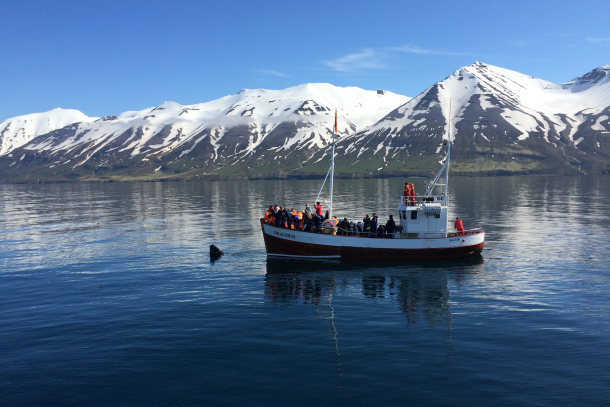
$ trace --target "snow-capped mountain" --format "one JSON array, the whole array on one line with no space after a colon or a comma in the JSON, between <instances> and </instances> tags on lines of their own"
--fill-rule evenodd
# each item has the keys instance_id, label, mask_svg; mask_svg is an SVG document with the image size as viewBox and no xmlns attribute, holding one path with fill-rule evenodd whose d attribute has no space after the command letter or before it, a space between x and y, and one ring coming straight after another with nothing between
<instances>
[{"instance_id":1,"label":"snow-capped mountain","mask_svg":"<svg viewBox=\"0 0 610 407\"><path fill-rule=\"evenodd\" d=\"M77 110L57 108L47 112L31 114L16 117L3 121L0 125L0 155L6 154L15 149L24 145L33 139L39 136L73 123L82 122L88 122L98 119L89 117Z\"/></svg>"},{"instance_id":2,"label":"snow-capped mountain","mask_svg":"<svg viewBox=\"0 0 610 407\"><path fill-rule=\"evenodd\" d=\"M364 128L411 98L385 91L368 91L353 87L340 88L329 84L305 84L283 90L245 89L236 94L206 103L184 106L174 102L166 102L159 106L139 111L126 112L117 117L111 116L95 120L79 118L79 122L39 136L17 150L8 146L3 154L15 153L13 158L21 160L24 155L35 166L46 166L50 169L68 166L77 172L82 165L92 169L122 166L146 166L150 163L158 163L158 167L196 158L205 167L226 166L253 156L257 152L272 152L279 155L284 151L298 151L306 156L329 144L334 117L334 109L338 110L339 121L338 136L346 136Z\"/></svg>"},{"instance_id":3,"label":"snow-capped mountain","mask_svg":"<svg viewBox=\"0 0 610 407\"><path fill-rule=\"evenodd\" d=\"M418 160L418 157L441 154L442 141L450 135L455 144L454 150L465 165L480 166L481 171L511 171L511 168L533 166L555 155L565 155L565 162L579 161L583 154L590 154L593 161L601 157L610 158L608 138L610 127L610 65L604 65L578 78L562 84L557 84L479 62L470 66L461 68L442 81L435 84L364 131L342 140L347 154L366 157L381 164L380 156L392 158L399 153L402 159ZM554 156L555 164L547 163L541 166L553 167L558 162ZM566 147L576 149L572 154L566 153ZM382 161L384 166L388 166L387 158Z\"/></svg>"},{"instance_id":4,"label":"snow-capped mountain","mask_svg":"<svg viewBox=\"0 0 610 407\"><path fill-rule=\"evenodd\" d=\"M99 118L88 118L79 112L62 127L62 122L53 119L59 111L45 112L47 119L34 119L29 115L7 120L1 124L3 150L0 156L0 179L33 179L186 178L201 177L224 178L274 178L323 176L327 172L334 110L338 111L338 132L335 175L343 176L427 175L437 170L444 157L443 140L452 135L452 171L471 174L558 173L610 173L610 65L601 66L578 78L558 84L482 63L477 62L455 72L412 99L385 91L368 91L353 87L342 88L327 84L305 84L282 90L247 89L211 102L186 106L171 102L152 108Z\"/></svg>"}]
</instances>

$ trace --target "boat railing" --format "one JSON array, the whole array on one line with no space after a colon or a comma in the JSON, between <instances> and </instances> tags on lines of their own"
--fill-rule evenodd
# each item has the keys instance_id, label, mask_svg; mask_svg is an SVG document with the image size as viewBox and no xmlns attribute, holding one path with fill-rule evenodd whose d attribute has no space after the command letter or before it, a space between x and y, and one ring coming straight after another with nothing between
<instances>
[{"instance_id":1,"label":"boat railing","mask_svg":"<svg viewBox=\"0 0 610 407\"><path fill-rule=\"evenodd\" d=\"M293 230L310 233L330 234L335 235L358 237L375 238L395 238L397 233L401 230L392 233L386 232L363 231L355 230L347 230L338 226L334 228L315 226L311 224L305 224L301 227L294 228L294 225L288 228L277 225L266 220L263 222L282 229ZM455 229L447 233L447 237L465 236L477 234L483 232L482 228L471 228L458 233ZM418 237L437 237L438 233L413 233ZM400 229L400 225L397 226Z\"/></svg>"},{"instance_id":2,"label":"boat railing","mask_svg":"<svg viewBox=\"0 0 610 407\"><path fill-rule=\"evenodd\" d=\"M395 235L395 233L381 232L375 232L371 231L367 232L361 232L357 230L347 230L337 227L336 235L349 236L359 237L376 238L393 238Z\"/></svg>"},{"instance_id":3,"label":"boat railing","mask_svg":"<svg viewBox=\"0 0 610 407\"><path fill-rule=\"evenodd\" d=\"M477 234L483 232L482 228L474 228L466 230L464 232L465 235L470 235Z\"/></svg>"},{"instance_id":4,"label":"boat railing","mask_svg":"<svg viewBox=\"0 0 610 407\"><path fill-rule=\"evenodd\" d=\"M473 229L469 229L459 232L454 229L452 231L448 232L448 236L450 237L461 236L465 236L477 234L483 232L482 228L471 228Z\"/></svg>"},{"instance_id":5,"label":"boat railing","mask_svg":"<svg viewBox=\"0 0 610 407\"><path fill-rule=\"evenodd\" d=\"M420 206L425 203L437 203L442 205L440 206L447 206L447 202L444 193L440 195L431 196L417 195L413 197L398 195L400 196L396 196L399 200L399 206Z\"/></svg>"},{"instance_id":6,"label":"boat railing","mask_svg":"<svg viewBox=\"0 0 610 407\"><path fill-rule=\"evenodd\" d=\"M347 230L342 228L338 226L333 228L318 226L317 227L312 224L305 224L301 227L294 228L294 224L289 227L285 227L278 225L274 222L272 223L267 220L263 220L264 223L283 229L300 231L301 232L315 233L339 235L346 236L365 237L369 237L373 238L377 237L382 238L391 238L395 233L391 233L383 232L383 234L370 231L369 232L354 230Z\"/></svg>"}]
</instances>

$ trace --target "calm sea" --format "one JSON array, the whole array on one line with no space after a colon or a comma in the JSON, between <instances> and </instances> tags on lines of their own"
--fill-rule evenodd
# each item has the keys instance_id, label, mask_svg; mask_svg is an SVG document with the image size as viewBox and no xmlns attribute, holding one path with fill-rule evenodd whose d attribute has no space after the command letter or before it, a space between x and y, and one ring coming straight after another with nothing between
<instances>
[{"instance_id":1,"label":"calm sea","mask_svg":"<svg viewBox=\"0 0 610 407\"><path fill-rule=\"evenodd\" d=\"M466 261L422 263L267 261L258 220L270 203L300 207L316 198L320 181L271 181L204 183L143 183L0 185L0 406L372 406L397 405L432 406L597 406L610 404L610 177L451 178L452 214L462 217L466 228L482 226L488 233L483 256ZM336 180L335 213L354 221L375 210L383 223L394 210L405 179ZM227 254L213 264L209 259L209 244L219 246ZM422 179L413 179L419 192L423 187Z\"/></svg>"}]
</instances>

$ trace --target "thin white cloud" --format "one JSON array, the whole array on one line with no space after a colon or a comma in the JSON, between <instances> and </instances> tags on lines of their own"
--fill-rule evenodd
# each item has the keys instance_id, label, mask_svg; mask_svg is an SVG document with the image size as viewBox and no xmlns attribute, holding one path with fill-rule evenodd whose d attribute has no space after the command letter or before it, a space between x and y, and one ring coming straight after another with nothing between
<instances>
[{"instance_id":1,"label":"thin white cloud","mask_svg":"<svg viewBox=\"0 0 610 407\"><path fill-rule=\"evenodd\" d=\"M258 69L256 69L251 71L266 75L281 77L288 77L289 75L283 73L278 71L272 70Z\"/></svg>"},{"instance_id":2,"label":"thin white cloud","mask_svg":"<svg viewBox=\"0 0 610 407\"><path fill-rule=\"evenodd\" d=\"M573 32L563 32L565 33L560 33L548 34L550 37L563 38L580 37L580 34Z\"/></svg>"},{"instance_id":3,"label":"thin white cloud","mask_svg":"<svg viewBox=\"0 0 610 407\"><path fill-rule=\"evenodd\" d=\"M366 69L380 69L386 67L382 61L382 55L380 52L373 49L366 49L361 52L346 55L336 59L324 62L324 64L332 68L337 71L344 72L354 72Z\"/></svg>"},{"instance_id":4,"label":"thin white cloud","mask_svg":"<svg viewBox=\"0 0 610 407\"><path fill-rule=\"evenodd\" d=\"M411 45L404 45L399 47L388 48L389 50L398 52L407 53L419 54L434 55L457 56L473 56L473 54L471 53L456 52L440 50L436 50L421 48L417 46Z\"/></svg>"},{"instance_id":5,"label":"thin white cloud","mask_svg":"<svg viewBox=\"0 0 610 407\"><path fill-rule=\"evenodd\" d=\"M529 42L522 40L515 40L510 43L510 44L512 47L519 48L527 47L531 44Z\"/></svg>"},{"instance_id":6,"label":"thin white cloud","mask_svg":"<svg viewBox=\"0 0 610 407\"><path fill-rule=\"evenodd\" d=\"M385 60L391 57L391 53L402 53L432 55L459 56L476 56L472 53L452 52L448 51L427 49L412 45L405 45L398 47L391 47L375 49L371 48L364 49L363 51L343 56L333 60L323 62L323 64L337 71L344 73L353 73L371 69L383 69L387 67Z\"/></svg>"},{"instance_id":7,"label":"thin white cloud","mask_svg":"<svg viewBox=\"0 0 610 407\"><path fill-rule=\"evenodd\" d=\"M586 37L585 40L592 43L597 44L603 45L610 44L610 38L602 38Z\"/></svg>"}]
</instances>

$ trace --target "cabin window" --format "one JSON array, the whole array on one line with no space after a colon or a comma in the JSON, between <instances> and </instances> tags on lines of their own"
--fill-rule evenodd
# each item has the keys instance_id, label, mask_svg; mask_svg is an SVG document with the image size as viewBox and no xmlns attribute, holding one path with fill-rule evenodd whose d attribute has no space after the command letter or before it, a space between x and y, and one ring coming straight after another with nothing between
<instances>
[{"instance_id":1,"label":"cabin window","mask_svg":"<svg viewBox=\"0 0 610 407\"><path fill-rule=\"evenodd\" d=\"M417 219L417 212L418 211L414 210L412 211L411 212L411 219L413 220Z\"/></svg>"},{"instance_id":2,"label":"cabin window","mask_svg":"<svg viewBox=\"0 0 610 407\"><path fill-rule=\"evenodd\" d=\"M405 219L406 221L406 211L401 211L401 215L402 219Z\"/></svg>"}]
</instances>

